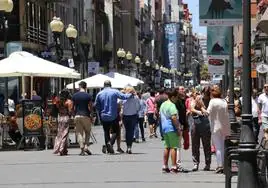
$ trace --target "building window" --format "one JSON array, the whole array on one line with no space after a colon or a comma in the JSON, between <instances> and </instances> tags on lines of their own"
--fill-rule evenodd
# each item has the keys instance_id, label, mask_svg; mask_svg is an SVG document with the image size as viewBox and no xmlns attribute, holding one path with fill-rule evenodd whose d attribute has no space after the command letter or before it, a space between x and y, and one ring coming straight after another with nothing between
<instances>
[{"instance_id":1,"label":"building window","mask_svg":"<svg viewBox=\"0 0 268 188\"><path fill-rule=\"evenodd\" d=\"M47 41L47 33L46 12L46 8L42 6L42 7L37 3L32 3L34 2L27 1L26 12L26 25L27 41L39 44L41 44L45 45Z\"/></svg>"}]
</instances>

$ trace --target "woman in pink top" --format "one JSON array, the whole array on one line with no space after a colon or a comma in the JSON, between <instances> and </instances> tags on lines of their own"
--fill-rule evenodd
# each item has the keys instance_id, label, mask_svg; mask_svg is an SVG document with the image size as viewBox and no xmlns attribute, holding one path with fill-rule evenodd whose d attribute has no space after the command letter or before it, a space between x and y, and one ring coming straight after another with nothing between
<instances>
[{"instance_id":1,"label":"woman in pink top","mask_svg":"<svg viewBox=\"0 0 268 188\"><path fill-rule=\"evenodd\" d=\"M156 129L156 109L155 96L155 92L153 91L150 92L150 97L146 100L147 112L147 117L149 125L150 134L150 138L154 137L153 136L157 138Z\"/></svg>"}]
</instances>

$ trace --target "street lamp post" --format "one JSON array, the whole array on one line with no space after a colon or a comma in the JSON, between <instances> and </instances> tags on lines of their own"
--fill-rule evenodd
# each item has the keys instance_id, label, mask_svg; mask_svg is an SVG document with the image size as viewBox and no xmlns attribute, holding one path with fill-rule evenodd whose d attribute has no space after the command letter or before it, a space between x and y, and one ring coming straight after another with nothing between
<instances>
[{"instance_id":1,"label":"street lamp post","mask_svg":"<svg viewBox=\"0 0 268 188\"><path fill-rule=\"evenodd\" d=\"M120 66L121 71L122 69L123 64L124 66L124 58L126 57L126 53L124 49L123 48L119 48L117 52L118 59L118 63Z\"/></svg>"},{"instance_id":2,"label":"street lamp post","mask_svg":"<svg viewBox=\"0 0 268 188\"><path fill-rule=\"evenodd\" d=\"M133 57L131 52L129 50L126 55L126 58L128 62L128 66L129 74L130 76L130 73L131 61Z\"/></svg>"},{"instance_id":3,"label":"street lamp post","mask_svg":"<svg viewBox=\"0 0 268 188\"><path fill-rule=\"evenodd\" d=\"M80 38L80 43L83 51L84 57L84 62L82 64L82 78L83 80L86 76L87 78L88 66L88 59L90 48L90 42L88 37L84 36L83 36L81 37Z\"/></svg>"},{"instance_id":4,"label":"street lamp post","mask_svg":"<svg viewBox=\"0 0 268 188\"><path fill-rule=\"evenodd\" d=\"M76 64L74 60L75 58L75 51L76 47L75 46L75 41L77 37L77 31L75 27L71 24L69 24L66 30L66 35L69 40L71 48L72 56L75 66L76 66ZM75 83L73 79L73 92L75 92Z\"/></svg>"},{"instance_id":5,"label":"street lamp post","mask_svg":"<svg viewBox=\"0 0 268 188\"><path fill-rule=\"evenodd\" d=\"M258 188L260 187L258 179L257 166L257 152L255 140L253 130L251 106L251 86L252 88L251 79L251 19L251 0L243 0L243 51L243 78L242 107L243 105L242 112L242 122L240 139L238 153L239 151L239 162L238 183L237 188Z\"/></svg>"},{"instance_id":6,"label":"street lamp post","mask_svg":"<svg viewBox=\"0 0 268 188\"><path fill-rule=\"evenodd\" d=\"M57 59L57 63L60 63L60 61L63 57L63 49L61 47L60 37L64 29L64 25L60 18L56 17L53 17L53 19L50 23L50 27L53 34L53 38L55 43L56 53ZM58 82L58 91L60 91L61 87L61 80L59 77Z\"/></svg>"},{"instance_id":7,"label":"street lamp post","mask_svg":"<svg viewBox=\"0 0 268 188\"><path fill-rule=\"evenodd\" d=\"M229 118L231 126L231 130L236 133L238 132L239 123L238 123L236 119L234 107L235 107L234 102L234 52L232 47L230 58L229 63L227 59L225 62L225 66L227 66L229 71L229 76L226 73L226 77L230 77L229 78L229 79L230 80L225 82L226 87L227 89L227 83L229 83L229 102L228 106ZM231 37L230 42L231 40L231 44L233 47L234 42L233 29L233 27L231 27ZM226 79L228 80L228 78Z\"/></svg>"},{"instance_id":8,"label":"street lamp post","mask_svg":"<svg viewBox=\"0 0 268 188\"><path fill-rule=\"evenodd\" d=\"M176 68L173 68L170 70L170 74L172 75L173 85L175 89L176 86Z\"/></svg>"},{"instance_id":9,"label":"street lamp post","mask_svg":"<svg viewBox=\"0 0 268 188\"><path fill-rule=\"evenodd\" d=\"M136 64L137 68L137 73L139 78L140 67L141 61L141 60L139 56L137 55L134 60Z\"/></svg>"},{"instance_id":10,"label":"street lamp post","mask_svg":"<svg viewBox=\"0 0 268 188\"><path fill-rule=\"evenodd\" d=\"M4 56L7 57L6 45L7 43L8 25L8 20L5 16L5 13L11 13L13 9L13 1L11 0L4 0L0 1L0 29L3 30L4 36L4 47L3 45L4 51ZM5 77L5 98L4 111L4 115L8 115L9 114L8 107L8 77Z\"/></svg>"},{"instance_id":11,"label":"street lamp post","mask_svg":"<svg viewBox=\"0 0 268 188\"><path fill-rule=\"evenodd\" d=\"M147 71L146 72L148 72L149 75L149 78L151 79L151 72L150 71L151 64L150 61L148 59L146 60L145 65ZM150 80L151 81L151 80Z\"/></svg>"}]
</instances>

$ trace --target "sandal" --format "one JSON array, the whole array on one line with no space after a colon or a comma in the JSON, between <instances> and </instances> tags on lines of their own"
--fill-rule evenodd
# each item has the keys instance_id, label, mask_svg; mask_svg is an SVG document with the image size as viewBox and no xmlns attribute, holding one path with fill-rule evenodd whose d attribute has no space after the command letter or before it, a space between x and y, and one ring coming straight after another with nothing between
<instances>
[{"instance_id":1,"label":"sandal","mask_svg":"<svg viewBox=\"0 0 268 188\"><path fill-rule=\"evenodd\" d=\"M170 171L172 173L178 173L179 172L177 168L171 168Z\"/></svg>"},{"instance_id":2,"label":"sandal","mask_svg":"<svg viewBox=\"0 0 268 188\"><path fill-rule=\"evenodd\" d=\"M168 167L166 168L162 168L162 173L170 173L170 169Z\"/></svg>"}]
</instances>

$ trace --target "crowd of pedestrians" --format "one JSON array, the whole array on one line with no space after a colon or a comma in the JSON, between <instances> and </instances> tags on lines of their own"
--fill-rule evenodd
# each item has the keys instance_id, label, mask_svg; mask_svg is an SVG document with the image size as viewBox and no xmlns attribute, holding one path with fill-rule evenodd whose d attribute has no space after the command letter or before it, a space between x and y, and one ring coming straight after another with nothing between
<instances>
[{"instance_id":1,"label":"crowd of pedestrians","mask_svg":"<svg viewBox=\"0 0 268 188\"><path fill-rule=\"evenodd\" d=\"M113 89L110 81L105 81L103 89L96 95L95 99L86 92L86 83L82 82L79 85L81 90L70 97L68 91L61 92L58 105L59 113L59 120L58 133L54 148L54 154L67 155L68 152L67 147L68 121L74 116L74 121L81 151L79 155L91 155L89 148L89 140L95 112L98 116L102 125L104 134L104 144L102 148L102 153L114 154L115 152L132 154L133 148L133 142L137 143L146 141L145 128L148 128L149 132L148 139L158 138L160 136L164 146L162 171L166 173L188 172L183 166L181 156L183 150L189 150L191 141L191 147L193 167L190 171L198 171L201 165L200 156L200 146L202 142L204 153L204 160L203 171L211 171L211 157L215 151L217 164L216 173L223 173L224 161L224 140L231 132L230 127L228 110L229 92L225 97L218 86L206 86L201 91L199 87L190 89L180 86L174 89L162 89L155 91L149 88L144 92L137 92L132 86L127 86L122 90ZM268 117L268 85L265 85L263 94L258 97L255 89L252 98L252 108L256 141L260 130L260 122L262 121L265 135L268 139ZM235 112L238 120L242 106L242 99L236 89L235 96ZM126 152L121 147L122 139L126 144ZM169 166L169 155L171 158L171 166ZM116 152L114 149L115 142L117 146Z\"/></svg>"}]
</instances>

